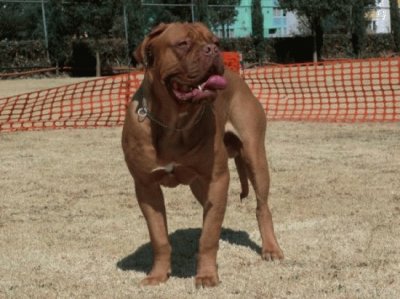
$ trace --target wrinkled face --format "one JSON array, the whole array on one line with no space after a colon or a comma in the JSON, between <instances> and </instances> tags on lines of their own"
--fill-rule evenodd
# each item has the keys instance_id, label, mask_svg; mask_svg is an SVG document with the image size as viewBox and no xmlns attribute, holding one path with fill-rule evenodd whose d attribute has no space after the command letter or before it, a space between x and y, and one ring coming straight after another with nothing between
<instances>
[{"instance_id":1,"label":"wrinkled face","mask_svg":"<svg viewBox=\"0 0 400 299\"><path fill-rule=\"evenodd\" d=\"M217 91L226 87L226 81L223 76L224 68L222 59L219 51L217 38L201 23L174 23L170 24L162 24L155 28L145 39L135 52L135 56L138 61L144 64L147 72L151 72L152 77L160 79L167 89L171 96L175 98L178 102L194 102L202 99L215 97Z\"/></svg>"}]
</instances>

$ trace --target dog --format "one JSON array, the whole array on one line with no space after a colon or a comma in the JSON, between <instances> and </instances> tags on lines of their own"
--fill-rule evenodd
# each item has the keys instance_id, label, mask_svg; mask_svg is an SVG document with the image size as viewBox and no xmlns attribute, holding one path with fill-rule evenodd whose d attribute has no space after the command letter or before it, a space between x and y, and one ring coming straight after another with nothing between
<instances>
[{"instance_id":1,"label":"dog","mask_svg":"<svg viewBox=\"0 0 400 299\"><path fill-rule=\"evenodd\" d=\"M153 252L153 266L146 278L141 281L141 285L157 285L169 279L171 264L171 246L169 241L165 206L161 187L175 187L180 184L189 185L192 192L203 208L203 225L199 243L195 281L196 287L211 287L220 284L216 259L221 229L226 208L229 179L228 158L234 158L242 189L241 198L247 197L249 191L248 180L252 183L257 201L256 215L262 240L261 257L266 260L283 259L283 253L278 244L268 203L269 183L270 179L264 143L266 127L266 115L259 102L239 75L224 67L216 36L202 23L170 23L156 26L134 52L136 60L145 66L144 78L128 107L122 134L122 146L127 166L133 178L137 200L147 224Z\"/></svg>"}]
</instances>

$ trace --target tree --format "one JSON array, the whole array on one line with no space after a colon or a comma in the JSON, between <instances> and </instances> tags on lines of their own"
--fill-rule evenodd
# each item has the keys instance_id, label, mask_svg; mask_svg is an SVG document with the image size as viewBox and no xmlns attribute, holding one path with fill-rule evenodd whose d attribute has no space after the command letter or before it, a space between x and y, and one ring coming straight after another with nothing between
<instances>
[{"instance_id":1,"label":"tree","mask_svg":"<svg viewBox=\"0 0 400 299\"><path fill-rule=\"evenodd\" d=\"M121 3L110 0L91 0L87 1L83 0L70 0L65 4L66 31L78 38L81 37L87 37L94 40L94 46L96 61L96 75L100 77L100 56L99 39L110 36L110 33L113 26L117 10ZM119 15L122 12L118 11Z\"/></svg>"},{"instance_id":2,"label":"tree","mask_svg":"<svg viewBox=\"0 0 400 299\"><path fill-rule=\"evenodd\" d=\"M132 53L132 52L139 44L143 39L145 33L143 29L143 9L141 5L141 0L125 0L125 5L127 21L128 41L128 53Z\"/></svg>"},{"instance_id":3,"label":"tree","mask_svg":"<svg viewBox=\"0 0 400 299\"><path fill-rule=\"evenodd\" d=\"M208 0L196 0L197 14L197 21L201 22L207 25L209 24L208 9Z\"/></svg>"},{"instance_id":4,"label":"tree","mask_svg":"<svg viewBox=\"0 0 400 299\"><path fill-rule=\"evenodd\" d=\"M399 9L398 0L390 0L390 7L391 27L391 32L393 36L395 47L395 51L398 52L400 51L400 16Z\"/></svg>"},{"instance_id":5,"label":"tree","mask_svg":"<svg viewBox=\"0 0 400 299\"><path fill-rule=\"evenodd\" d=\"M350 13L354 5L358 10L356 15L359 21L365 18L365 6L374 4L375 0L279 0L281 8L296 12L301 17L306 18L308 25L312 32L314 43L314 61L321 59L321 51L323 44L323 36L326 25L324 23L330 16L337 20L344 20L345 23L352 19L351 18ZM357 29L353 25L354 31L354 39L359 38L361 31L356 32ZM365 25L361 25L360 30L365 30ZM346 26L349 28L352 26ZM356 43L358 46L358 41Z\"/></svg>"},{"instance_id":6,"label":"tree","mask_svg":"<svg viewBox=\"0 0 400 299\"><path fill-rule=\"evenodd\" d=\"M163 1L160 0L149 3L143 2L144 14L144 23L145 31L147 32L156 25L162 22L166 23L179 21L190 22L194 20L202 22L216 29L221 30L222 37L229 37L229 27L235 20L237 13L235 6L240 4L240 0L195 0L191 1L185 0L169 0Z\"/></svg>"},{"instance_id":7,"label":"tree","mask_svg":"<svg viewBox=\"0 0 400 299\"><path fill-rule=\"evenodd\" d=\"M367 10L368 6L372 6L375 1L373 0L353 0L351 11L351 32L353 49L353 53L358 57L362 54L362 49L364 48L366 37L367 19Z\"/></svg>"},{"instance_id":8,"label":"tree","mask_svg":"<svg viewBox=\"0 0 400 299\"><path fill-rule=\"evenodd\" d=\"M300 16L306 18L308 25L311 30L313 36L314 46L314 61L320 60L323 40L323 33L322 20L331 14L340 7L341 8L347 4L349 0L279 0L281 8L285 9L289 11L294 11Z\"/></svg>"},{"instance_id":9,"label":"tree","mask_svg":"<svg viewBox=\"0 0 400 299\"><path fill-rule=\"evenodd\" d=\"M38 39L43 38L43 32L42 27L43 27L41 15L41 7L35 4L29 3L5 3L0 6L0 40L5 39L27 40L32 39Z\"/></svg>"},{"instance_id":10,"label":"tree","mask_svg":"<svg viewBox=\"0 0 400 299\"><path fill-rule=\"evenodd\" d=\"M146 32L150 31L150 29L162 22L167 23L172 22L183 21L192 22L192 8L190 4L187 0L166 0L162 1L158 1L144 1L143 4L144 16L143 20L144 20L143 24ZM160 4L158 5L146 5L146 2L151 2L151 4ZM173 6L178 5L180 6Z\"/></svg>"},{"instance_id":11,"label":"tree","mask_svg":"<svg viewBox=\"0 0 400 299\"><path fill-rule=\"evenodd\" d=\"M240 4L240 0L208 0L208 4L211 5L212 9L209 9L209 17L210 25L215 29L220 29L222 37L225 38L229 37L229 26L234 23L236 18L237 14L235 7Z\"/></svg>"},{"instance_id":12,"label":"tree","mask_svg":"<svg viewBox=\"0 0 400 299\"><path fill-rule=\"evenodd\" d=\"M48 21L49 47L49 51L50 59L56 62L57 65L63 65L65 61L68 54L67 51L67 39L65 35L67 34L66 25L66 21L65 16L63 12L63 7L61 2L57 0L49 0L48 6Z\"/></svg>"},{"instance_id":13,"label":"tree","mask_svg":"<svg viewBox=\"0 0 400 299\"><path fill-rule=\"evenodd\" d=\"M22 23L22 22L21 18L17 18L16 12L18 9L14 7L19 6L19 4L9 3L11 4L5 4L1 6L0 7L0 40L7 39L16 39L18 35L18 28Z\"/></svg>"},{"instance_id":14,"label":"tree","mask_svg":"<svg viewBox=\"0 0 400 299\"><path fill-rule=\"evenodd\" d=\"M262 12L261 1L262 0L253 0L252 3L251 9L252 29L252 36L256 54L257 59L260 64L263 60L265 55L265 50L264 27L264 20Z\"/></svg>"}]
</instances>

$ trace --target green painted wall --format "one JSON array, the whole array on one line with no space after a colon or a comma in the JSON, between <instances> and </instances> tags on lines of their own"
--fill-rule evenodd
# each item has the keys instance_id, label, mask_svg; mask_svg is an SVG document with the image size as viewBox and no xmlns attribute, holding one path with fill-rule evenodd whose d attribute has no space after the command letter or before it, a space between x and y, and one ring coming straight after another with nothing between
<instances>
[{"instance_id":1,"label":"green painted wall","mask_svg":"<svg viewBox=\"0 0 400 299\"><path fill-rule=\"evenodd\" d=\"M286 36L287 32L286 25L286 17L283 13L283 11L278 8L278 0L261 0L262 7L264 19L264 37L281 36ZM246 37L251 36L251 6L252 0L241 0L240 5L236 9L238 13L235 24L230 25L231 33L231 37Z\"/></svg>"}]
</instances>

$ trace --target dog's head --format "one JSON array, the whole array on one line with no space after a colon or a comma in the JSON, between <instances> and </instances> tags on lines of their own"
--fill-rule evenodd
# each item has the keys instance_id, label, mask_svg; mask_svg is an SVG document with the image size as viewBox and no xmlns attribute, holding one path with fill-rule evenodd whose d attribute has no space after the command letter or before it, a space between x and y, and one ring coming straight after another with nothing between
<instances>
[{"instance_id":1,"label":"dog's head","mask_svg":"<svg viewBox=\"0 0 400 299\"><path fill-rule=\"evenodd\" d=\"M220 54L218 46L218 40L202 23L172 23L170 24L161 24L152 30L135 51L135 56L136 60L144 65L147 73L153 78L161 81L167 90L169 94L179 102L187 102L196 101L206 98L214 98L218 89L225 89L227 82L223 76L224 68L223 61Z\"/></svg>"}]
</instances>

